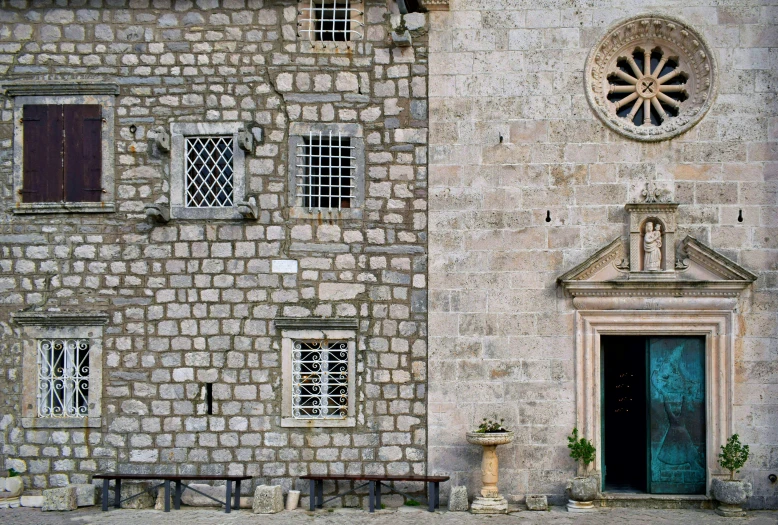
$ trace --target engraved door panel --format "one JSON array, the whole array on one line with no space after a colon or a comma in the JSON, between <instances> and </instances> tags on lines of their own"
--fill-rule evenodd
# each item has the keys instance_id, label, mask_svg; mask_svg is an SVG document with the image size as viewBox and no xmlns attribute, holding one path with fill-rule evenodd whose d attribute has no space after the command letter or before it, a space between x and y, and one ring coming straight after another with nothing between
<instances>
[{"instance_id":1,"label":"engraved door panel","mask_svg":"<svg viewBox=\"0 0 778 525\"><path fill-rule=\"evenodd\" d=\"M705 339L692 337L662 337L649 339L649 369L650 471L649 475L650 493L671 494L704 494L706 478L705 463Z\"/></svg>"}]
</instances>

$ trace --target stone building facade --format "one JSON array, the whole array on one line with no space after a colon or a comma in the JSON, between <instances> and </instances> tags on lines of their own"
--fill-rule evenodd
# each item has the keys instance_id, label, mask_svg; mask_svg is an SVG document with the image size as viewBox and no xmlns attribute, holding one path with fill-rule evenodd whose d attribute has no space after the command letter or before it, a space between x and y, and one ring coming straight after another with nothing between
<instances>
[{"instance_id":1,"label":"stone building facade","mask_svg":"<svg viewBox=\"0 0 778 525\"><path fill-rule=\"evenodd\" d=\"M567 437L575 425L596 444L598 473L609 420L599 427L603 340L614 335L704 335L708 367L721 358L720 376L708 377L707 388L719 388L719 402L706 393L709 434L704 482L722 473L714 461L723 436L738 432L753 454L740 475L754 482L753 507L777 506L776 489L767 476L776 471L778 354L778 185L776 178L776 7L756 2L662 1L556 2L451 1L450 12L432 13L430 40L430 199L429 471L452 473L453 483L479 487L479 449L465 443L464 434L486 417L501 416L517 436L512 444L498 447L502 494L518 502L528 494L549 494L561 504L566 483L577 467L568 456ZM661 122L626 126L596 82L605 80L628 91L635 85L613 79L614 68L596 79L589 64L608 66L609 53L643 30L651 38L623 52L624 76L635 72L626 62L634 56L642 76L642 52L684 46L695 51L680 57L692 106L682 106L678 118L692 124L658 136L653 132L668 128ZM649 181L662 202L676 203L675 212L651 211L677 223L668 252L681 263L664 268L665 285L640 274L639 245L629 244L631 204L647 202L642 192ZM717 277L690 277L702 251L687 235L706 246L705 259ZM645 439L630 440L636 455L626 464L639 469ZM725 274L740 281L732 295L710 289L733 285L720 282ZM737 277L722 270L731 263L741 266ZM716 328L702 326L707 315L716 316ZM707 289L715 300L705 303L699 290Z\"/></svg>"},{"instance_id":2,"label":"stone building facade","mask_svg":"<svg viewBox=\"0 0 778 525\"><path fill-rule=\"evenodd\" d=\"M320 3L258 0L135 0L66 3L6 2L0 10L0 41L2 214L0 444L3 464L21 472L27 486L34 489L88 481L96 471L222 473L256 476L258 482L290 486L306 472L420 474L426 469L426 389L427 27L423 13L401 17L394 2L368 0L339 3L340 12ZM71 203L66 172L65 196L31 203L29 180L36 161L36 136L25 130L43 118L24 111L32 104L65 112L65 165L69 154L67 114L71 105L97 106L99 197ZM40 360L66 358L48 351L58 343L88 346L88 350L65 350L70 359L89 366L75 387L89 390L86 404L73 401L73 386L57 401L40 401L39 382L53 384ZM328 350L330 380L339 383L314 403L299 400L314 395L305 382L326 359L306 352ZM42 417L67 405L84 418ZM314 418L316 404L337 406L330 418Z\"/></svg>"},{"instance_id":3,"label":"stone building facade","mask_svg":"<svg viewBox=\"0 0 778 525\"><path fill-rule=\"evenodd\" d=\"M0 9L0 83L4 90L0 129L3 213L0 270L0 374L0 459L36 488L88 481L91 473L104 470L244 473L289 488L301 473L444 473L473 492L479 485L480 451L464 438L484 417L502 417L517 439L500 448L500 491L515 503L537 493L562 503L567 479L577 472L565 445L573 426L594 442L606 501L621 504L608 486L613 433L609 371L618 353L643 366L646 406L657 400L658 413L645 413L646 437L621 435L645 460L669 465L637 493L690 491L681 502L698 505L719 470L716 447L736 431L753 453L741 475L755 483L751 507L778 507L768 475L777 469L778 229L775 86L776 7L748 1L562 2L430 0L428 14L397 15L419 2L353 1L347 24L325 26L310 17L315 3L286 0L110 0L57 6L17 0ZM30 203L26 193L36 149L25 146L25 125L42 117L24 112L24 105L71 106L100 105L102 155L85 164L102 166L100 195L81 202ZM89 342L89 402L78 425L51 423L37 412L40 343L57 340ZM294 356L334 342L334 359L348 371L338 416L324 422L300 415L293 383L303 383ZM303 193L332 133L355 187L343 199ZM219 191L189 193L191 149L223 159L224 144L231 145L232 202ZM361 33L348 41L321 37L336 28ZM218 201L217 210L191 206L186 199ZM659 259L644 258L660 242Z\"/></svg>"}]
</instances>

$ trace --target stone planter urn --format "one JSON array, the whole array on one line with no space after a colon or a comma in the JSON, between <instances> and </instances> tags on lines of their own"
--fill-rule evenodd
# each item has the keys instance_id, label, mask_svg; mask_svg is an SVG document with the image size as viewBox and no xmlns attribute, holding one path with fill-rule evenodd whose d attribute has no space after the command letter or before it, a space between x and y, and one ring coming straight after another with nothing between
<instances>
[{"instance_id":1,"label":"stone planter urn","mask_svg":"<svg viewBox=\"0 0 778 525\"><path fill-rule=\"evenodd\" d=\"M742 510L742 506L753 493L752 485L749 481L735 480L725 480L713 478L711 482L711 490L714 497L719 503L716 513L725 517L741 517L746 516L746 512Z\"/></svg>"},{"instance_id":2,"label":"stone planter urn","mask_svg":"<svg viewBox=\"0 0 778 525\"><path fill-rule=\"evenodd\" d=\"M466 436L469 443L483 446L481 471L482 479L482 488L480 492L481 496L476 497L470 509L472 513L487 514L507 513L507 500L499 494L498 485L498 458L496 452L496 446L511 443L514 439L514 433L510 431L488 433L468 432Z\"/></svg>"},{"instance_id":3,"label":"stone planter urn","mask_svg":"<svg viewBox=\"0 0 778 525\"><path fill-rule=\"evenodd\" d=\"M595 476L578 476L568 481L568 487L570 494L570 499L567 505L568 512L578 512L591 511L595 509L593 502L599 491L599 479Z\"/></svg>"},{"instance_id":4,"label":"stone planter urn","mask_svg":"<svg viewBox=\"0 0 778 525\"><path fill-rule=\"evenodd\" d=\"M17 507L20 505L20 497L24 489L22 478L17 476L12 477L0 477L0 508Z\"/></svg>"}]
</instances>

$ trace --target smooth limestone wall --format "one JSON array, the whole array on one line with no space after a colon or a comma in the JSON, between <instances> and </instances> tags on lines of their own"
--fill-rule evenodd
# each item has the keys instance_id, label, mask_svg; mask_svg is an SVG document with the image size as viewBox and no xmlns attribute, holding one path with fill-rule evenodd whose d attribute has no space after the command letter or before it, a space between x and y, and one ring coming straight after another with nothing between
<instances>
[{"instance_id":1,"label":"smooth limestone wall","mask_svg":"<svg viewBox=\"0 0 778 525\"><path fill-rule=\"evenodd\" d=\"M426 468L426 248L427 78L425 17L416 14L412 48L391 45L388 4L371 0L363 4L365 39L348 51L305 52L297 36L298 3L255 0L121 0L62 3L15 0L0 6L0 80L92 78L119 83L120 95L116 99L116 214L14 215L6 211L12 202L12 99L0 98L0 447L1 461L22 472L26 486L34 489L86 482L96 471L229 473L256 476L256 482L292 486L294 478L307 472L421 474ZM103 344L103 427L86 430L33 430L20 427L21 358L20 328L9 323L11 313L26 309L109 313ZM176 122L225 122L257 122L266 137L246 158L248 193L257 194L260 213L258 220L172 220L166 225L152 225L144 216L143 205L169 199L170 157L151 141L149 131ZM356 428L316 430L280 428L280 335L271 322L276 316L357 318ZM292 219L288 200L287 149L290 122L358 123L363 127L365 143L365 199L361 220ZM204 383L214 383L214 416L205 416ZM274 272L272 260L297 260L293 271Z\"/></svg>"},{"instance_id":2,"label":"smooth limestone wall","mask_svg":"<svg viewBox=\"0 0 778 525\"><path fill-rule=\"evenodd\" d=\"M778 7L753 2L603 1L599 2L452 0L451 11L431 14L430 57L430 365L429 422L430 472L451 472L454 484L468 484L471 492L479 486L480 449L467 445L463 435L483 418L497 414L517 433L515 443L499 448L502 492L515 501L529 494L549 494L561 502L566 480L575 472L564 439L575 424L572 305L556 285L555 278L620 235L627 236L624 207L632 189L651 179L674 188L675 200L680 203L678 240L689 233L760 276L740 306L736 344L735 430L751 446L752 456L743 474L756 483L752 506L778 507L778 499L766 476L778 468L778 144L776 81L778 73ZM584 96L583 69L588 52L614 21L650 11L682 17L702 32L715 50L720 70L719 93L712 110L693 130L672 140L651 144L633 142L610 131L595 117ZM741 208L744 221L736 221Z\"/></svg>"}]
</instances>

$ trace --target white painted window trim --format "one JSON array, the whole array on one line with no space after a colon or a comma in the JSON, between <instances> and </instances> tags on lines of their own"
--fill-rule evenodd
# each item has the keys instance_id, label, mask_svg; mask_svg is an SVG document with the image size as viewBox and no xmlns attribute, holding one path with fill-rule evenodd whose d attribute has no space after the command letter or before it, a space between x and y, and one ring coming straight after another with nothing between
<instances>
[{"instance_id":1,"label":"white painted window trim","mask_svg":"<svg viewBox=\"0 0 778 525\"><path fill-rule=\"evenodd\" d=\"M292 122L289 129L288 158L288 181L290 209L290 217L295 218L335 220L342 219L362 219L365 196L365 149L362 126L358 124L333 124ZM339 134L345 138L350 138L355 162L353 177L354 187L353 204L352 208L336 209L310 209L302 206L302 198L297 195L298 160L297 155L298 147L304 143L304 138L311 134L319 134L328 135L331 131L333 135Z\"/></svg>"},{"instance_id":2,"label":"white painted window trim","mask_svg":"<svg viewBox=\"0 0 778 525\"><path fill-rule=\"evenodd\" d=\"M37 313L31 314L12 314L12 321L21 327L22 359L22 393L21 422L23 428L100 428L102 424L103 363L103 327L108 321L107 314L60 314L56 313L44 314ZM38 417L38 341L42 339L58 339L88 339L90 343L89 356L89 370L88 411L87 417L58 418Z\"/></svg>"},{"instance_id":3,"label":"white painted window trim","mask_svg":"<svg viewBox=\"0 0 778 525\"><path fill-rule=\"evenodd\" d=\"M239 213L237 203L245 200L246 192L245 152L238 144L238 132L245 126L241 122L226 122L224 123L171 123L171 151L170 200L170 217L178 219L243 219L243 215ZM185 204L185 137L200 135L206 136L221 135L232 135L233 141L233 206L229 207L199 208L187 208Z\"/></svg>"},{"instance_id":4,"label":"white painted window trim","mask_svg":"<svg viewBox=\"0 0 778 525\"><path fill-rule=\"evenodd\" d=\"M355 409L356 365L356 331L340 329L282 329L282 410L281 427L319 428L352 427L356 425ZM322 339L335 340L345 340L348 345L348 404L347 417L340 419L310 419L296 418L292 416L293 384L292 357L294 340L320 340Z\"/></svg>"},{"instance_id":5,"label":"white painted window trim","mask_svg":"<svg viewBox=\"0 0 778 525\"><path fill-rule=\"evenodd\" d=\"M15 214L85 213L111 213L116 211L115 198L115 147L114 136L115 114L115 95L101 94L49 94L47 95L20 95L14 97L13 136L13 195L14 201L9 211ZM22 120L23 114L23 106L36 104L63 105L92 104L101 106L103 122L101 128L102 159L101 174L101 184L104 191L99 202L40 202L28 203L22 202L23 174L23 141L24 137ZM34 91L31 87L28 91Z\"/></svg>"}]
</instances>

